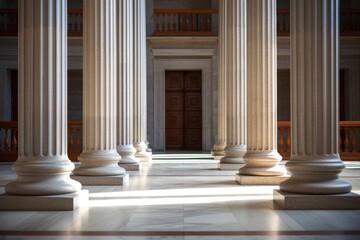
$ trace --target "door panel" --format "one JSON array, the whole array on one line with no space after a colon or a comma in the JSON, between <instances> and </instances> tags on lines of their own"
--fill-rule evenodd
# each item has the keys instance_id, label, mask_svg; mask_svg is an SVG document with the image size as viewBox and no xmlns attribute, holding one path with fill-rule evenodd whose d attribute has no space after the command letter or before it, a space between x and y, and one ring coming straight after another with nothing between
<instances>
[{"instance_id":1,"label":"door panel","mask_svg":"<svg viewBox=\"0 0 360 240\"><path fill-rule=\"evenodd\" d=\"M201 98L201 93L197 92L186 92L185 95L185 107L186 111L201 111L201 107L202 103Z\"/></svg>"},{"instance_id":2,"label":"door panel","mask_svg":"<svg viewBox=\"0 0 360 240\"><path fill-rule=\"evenodd\" d=\"M166 149L186 149L201 150L202 146L202 107L201 88L202 84L201 79L201 71L195 71L191 72L185 71L167 71L165 81L166 97Z\"/></svg>"}]
</instances>

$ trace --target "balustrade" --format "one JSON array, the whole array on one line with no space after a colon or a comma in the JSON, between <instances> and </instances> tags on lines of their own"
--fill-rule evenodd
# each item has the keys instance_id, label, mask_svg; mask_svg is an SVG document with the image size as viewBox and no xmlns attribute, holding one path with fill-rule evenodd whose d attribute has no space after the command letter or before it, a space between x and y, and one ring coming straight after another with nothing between
<instances>
[{"instance_id":1,"label":"balustrade","mask_svg":"<svg viewBox=\"0 0 360 240\"><path fill-rule=\"evenodd\" d=\"M360 161L360 121L343 121L339 123L340 128L339 141L339 151L342 160L356 160ZM17 122L0 122L0 161L15 161L17 157L18 140L17 135L18 129ZM78 121L76 122L68 122L68 156L73 161L77 161L78 156L82 150L82 122ZM291 126L290 121L278 121L278 151L284 160L290 159L291 151Z\"/></svg>"},{"instance_id":2,"label":"balustrade","mask_svg":"<svg viewBox=\"0 0 360 240\"><path fill-rule=\"evenodd\" d=\"M68 12L68 36L82 36L83 24L82 19L83 21L83 13L82 9L69 9Z\"/></svg>"},{"instance_id":3,"label":"balustrade","mask_svg":"<svg viewBox=\"0 0 360 240\"><path fill-rule=\"evenodd\" d=\"M213 15L218 14L218 10L214 9L155 9L154 12L154 36L193 36L197 35L204 36L209 36L213 35L212 30L212 19Z\"/></svg>"},{"instance_id":4,"label":"balustrade","mask_svg":"<svg viewBox=\"0 0 360 240\"><path fill-rule=\"evenodd\" d=\"M17 36L18 32L18 13L17 9L0 9L0 36Z\"/></svg>"},{"instance_id":5,"label":"balustrade","mask_svg":"<svg viewBox=\"0 0 360 240\"><path fill-rule=\"evenodd\" d=\"M214 35L212 28L212 22L214 17L217 17L218 11L217 9L154 9L154 36L209 36ZM360 36L360 9L342 9L340 13L340 36ZM0 36L17 36L18 32L18 13L17 9L0 9ZM76 37L77 36L82 36L83 22L83 9L68 9L68 36ZM277 36L289 36L290 32L290 13L289 9L277 9Z\"/></svg>"}]
</instances>

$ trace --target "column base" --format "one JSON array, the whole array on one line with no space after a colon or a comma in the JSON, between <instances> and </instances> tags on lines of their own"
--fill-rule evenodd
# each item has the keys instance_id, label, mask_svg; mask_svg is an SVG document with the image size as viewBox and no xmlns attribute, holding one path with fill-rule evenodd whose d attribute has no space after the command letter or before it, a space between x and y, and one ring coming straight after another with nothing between
<instances>
[{"instance_id":1,"label":"column base","mask_svg":"<svg viewBox=\"0 0 360 240\"><path fill-rule=\"evenodd\" d=\"M71 175L71 178L79 182L83 185L125 185L129 183L129 174L127 173L125 173L121 175L105 176L87 176Z\"/></svg>"},{"instance_id":2,"label":"column base","mask_svg":"<svg viewBox=\"0 0 360 240\"><path fill-rule=\"evenodd\" d=\"M335 210L356 209L360 209L360 195L356 194L352 192L343 194L320 195L300 194L290 193L279 190L274 190L273 195L273 202L283 209L290 210Z\"/></svg>"},{"instance_id":3,"label":"column base","mask_svg":"<svg viewBox=\"0 0 360 240\"><path fill-rule=\"evenodd\" d=\"M245 165L242 163L237 164L235 163L224 163L220 162L218 165L218 169L221 170L235 170L237 171L242 167Z\"/></svg>"},{"instance_id":4,"label":"column base","mask_svg":"<svg viewBox=\"0 0 360 240\"><path fill-rule=\"evenodd\" d=\"M236 174L236 182L241 185L278 185L282 182L286 180L290 177L289 175L275 176L258 176L244 175Z\"/></svg>"},{"instance_id":5,"label":"column base","mask_svg":"<svg viewBox=\"0 0 360 240\"><path fill-rule=\"evenodd\" d=\"M23 196L3 194L0 195L0 211L70 211L82 206L87 206L89 198L89 194L88 190L81 190L74 193L60 195L40 196Z\"/></svg>"},{"instance_id":6,"label":"column base","mask_svg":"<svg viewBox=\"0 0 360 240\"><path fill-rule=\"evenodd\" d=\"M123 168L127 171L140 171L141 169L142 163L119 163L119 166Z\"/></svg>"}]
</instances>

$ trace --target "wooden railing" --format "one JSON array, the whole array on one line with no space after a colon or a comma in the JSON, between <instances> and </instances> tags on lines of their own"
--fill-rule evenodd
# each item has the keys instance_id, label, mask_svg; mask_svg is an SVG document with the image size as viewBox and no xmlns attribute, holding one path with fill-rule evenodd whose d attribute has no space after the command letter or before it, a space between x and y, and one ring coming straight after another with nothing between
<instances>
[{"instance_id":1,"label":"wooden railing","mask_svg":"<svg viewBox=\"0 0 360 240\"><path fill-rule=\"evenodd\" d=\"M76 161L82 150L82 123L81 121L77 121L75 122L69 122L68 125L68 156L72 161Z\"/></svg>"},{"instance_id":2,"label":"wooden railing","mask_svg":"<svg viewBox=\"0 0 360 240\"><path fill-rule=\"evenodd\" d=\"M17 159L18 151L18 126L17 122L0 122L0 161L14 161Z\"/></svg>"},{"instance_id":3,"label":"wooden railing","mask_svg":"<svg viewBox=\"0 0 360 240\"><path fill-rule=\"evenodd\" d=\"M343 121L339 123L340 129L339 139L340 149L339 147L340 155L342 160L355 160L360 161L360 121ZM17 135L17 122L0 122L0 161L15 161L17 157L18 142ZM82 150L82 122L68 122L68 155L71 160L76 162L78 156ZM284 160L290 159L291 151L291 126L290 121L278 121L278 150Z\"/></svg>"},{"instance_id":4,"label":"wooden railing","mask_svg":"<svg viewBox=\"0 0 360 240\"><path fill-rule=\"evenodd\" d=\"M18 9L0 9L0 36L17 36L18 34ZM83 10L81 9L69 9L68 12L68 36L82 36L83 22L82 23L83 15Z\"/></svg>"},{"instance_id":5,"label":"wooden railing","mask_svg":"<svg viewBox=\"0 0 360 240\"><path fill-rule=\"evenodd\" d=\"M340 12L340 34L343 36L360 36L360 9L345 9Z\"/></svg>"},{"instance_id":6,"label":"wooden railing","mask_svg":"<svg viewBox=\"0 0 360 240\"><path fill-rule=\"evenodd\" d=\"M82 36L83 26L83 10L81 9L69 9L68 12L68 36Z\"/></svg>"},{"instance_id":7,"label":"wooden railing","mask_svg":"<svg viewBox=\"0 0 360 240\"><path fill-rule=\"evenodd\" d=\"M212 18L218 16L218 9L154 9L154 36L209 36L214 35L212 28ZM340 36L360 36L360 9L342 9L340 13ZM18 9L0 9L0 36L17 36L18 32ZM82 36L83 26L83 9L68 9L68 36ZM290 32L290 13L289 9L277 9L277 31L278 36L289 36Z\"/></svg>"},{"instance_id":8,"label":"wooden railing","mask_svg":"<svg viewBox=\"0 0 360 240\"><path fill-rule=\"evenodd\" d=\"M290 159L291 151L291 134L290 121L278 121L278 151L283 158L284 159Z\"/></svg>"},{"instance_id":9,"label":"wooden railing","mask_svg":"<svg viewBox=\"0 0 360 240\"><path fill-rule=\"evenodd\" d=\"M289 9L278 9L277 12L277 35L280 36L289 36L290 34L290 13Z\"/></svg>"},{"instance_id":10,"label":"wooden railing","mask_svg":"<svg viewBox=\"0 0 360 240\"><path fill-rule=\"evenodd\" d=\"M340 14L340 36L360 36L360 9L341 9ZM290 13L289 9L278 9L277 12L277 35L280 36L289 36L290 34Z\"/></svg>"},{"instance_id":11,"label":"wooden railing","mask_svg":"<svg viewBox=\"0 0 360 240\"><path fill-rule=\"evenodd\" d=\"M0 122L0 161L16 161L18 154L18 122ZM68 122L68 154L69 158L73 161L77 161L77 156L81 153L82 149L82 122Z\"/></svg>"},{"instance_id":12,"label":"wooden railing","mask_svg":"<svg viewBox=\"0 0 360 240\"><path fill-rule=\"evenodd\" d=\"M360 121L341 121L339 124L340 129L339 140L339 150L340 156L342 160L355 160L360 161ZM278 152L282 155L283 159L290 159L291 151L291 134L290 129L291 131L290 121L278 121Z\"/></svg>"},{"instance_id":13,"label":"wooden railing","mask_svg":"<svg viewBox=\"0 0 360 240\"><path fill-rule=\"evenodd\" d=\"M0 9L0 36L17 36L18 32L18 13L17 9Z\"/></svg>"},{"instance_id":14,"label":"wooden railing","mask_svg":"<svg viewBox=\"0 0 360 240\"><path fill-rule=\"evenodd\" d=\"M154 9L154 27L155 27L153 35L156 36L209 36L214 35L212 28L212 20L213 16L218 14L218 9Z\"/></svg>"}]
</instances>

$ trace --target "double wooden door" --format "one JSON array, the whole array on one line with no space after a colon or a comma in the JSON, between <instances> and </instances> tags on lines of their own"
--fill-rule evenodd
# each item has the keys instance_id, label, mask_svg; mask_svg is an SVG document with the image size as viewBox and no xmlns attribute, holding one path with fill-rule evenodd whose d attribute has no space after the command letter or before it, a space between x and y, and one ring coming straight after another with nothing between
<instances>
[{"instance_id":1,"label":"double wooden door","mask_svg":"<svg viewBox=\"0 0 360 240\"><path fill-rule=\"evenodd\" d=\"M202 95L201 88L202 84L201 77L201 71L166 71L165 83L166 95L166 150L176 149L178 150L182 149L197 150L202 150Z\"/></svg>"}]
</instances>

